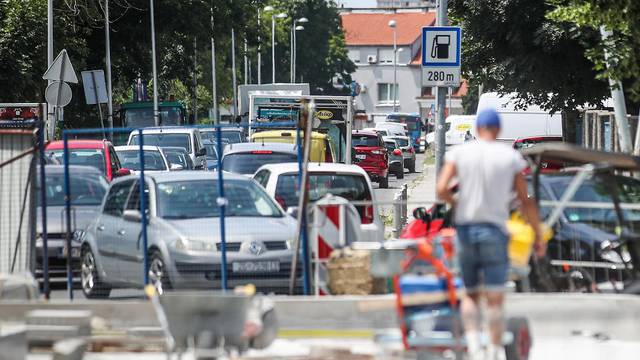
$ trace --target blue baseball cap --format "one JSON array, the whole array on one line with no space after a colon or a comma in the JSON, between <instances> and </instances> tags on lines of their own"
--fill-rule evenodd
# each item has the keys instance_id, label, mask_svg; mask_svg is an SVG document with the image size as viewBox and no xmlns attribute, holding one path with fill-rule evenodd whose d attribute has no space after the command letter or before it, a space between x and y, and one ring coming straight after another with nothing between
<instances>
[{"instance_id":1,"label":"blue baseball cap","mask_svg":"<svg viewBox=\"0 0 640 360\"><path fill-rule=\"evenodd\" d=\"M497 111L493 109L489 108L490 109L485 109L481 111L477 114L476 123L476 128L487 128L491 127L496 128L500 128L501 124L500 117Z\"/></svg>"}]
</instances>

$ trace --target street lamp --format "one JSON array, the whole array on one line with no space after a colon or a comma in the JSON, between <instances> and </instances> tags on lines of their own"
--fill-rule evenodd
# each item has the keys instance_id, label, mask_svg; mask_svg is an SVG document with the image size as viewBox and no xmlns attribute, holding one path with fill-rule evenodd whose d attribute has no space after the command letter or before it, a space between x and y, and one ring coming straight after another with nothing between
<instances>
[{"instance_id":1,"label":"street lamp","mask_svg":"<svg viewBox=\"0 0 640 360\"><path fill-rule=\"evenodd\" d=\"M273 13L271 17L272 17L272 83L276 83L276 77L275 79L276 74L275 55L275 24L276 18L283 19L289 16L285 13L279 13L277 14ZM274 12L274 6L267 6L264 8L264 12Z\"/></svg>"},{"instance_id":2,"label":"street lamp","mask_svg":"<svg viewBox=\"0 0 640 360\"><path fill-rule=\"evenodd\" d=\"M397 111L396 97L397 85L397 38L396 21L391 19L388 23L388 26L393 29L393 54L394 58L393 63L393 73L394 73L393 77L392 94L393 108L393 112Z\"/></svg>"},{"instance_id":3,"label":"street lamp","mask_svg":"<svg viewBox=\"0 0 640 360\"><path fill-rule=\"evenodd\" d=\"M291 77L291 83L294 83L296 80L296 64L297 42L296 31L300 31L304 30L304 27L300 25L296 26L297 23L307 23L310 21L305 17L300 18L292 20L291 39L290 63L291 67L290 71Z\"/></svg>"}]
</instances>

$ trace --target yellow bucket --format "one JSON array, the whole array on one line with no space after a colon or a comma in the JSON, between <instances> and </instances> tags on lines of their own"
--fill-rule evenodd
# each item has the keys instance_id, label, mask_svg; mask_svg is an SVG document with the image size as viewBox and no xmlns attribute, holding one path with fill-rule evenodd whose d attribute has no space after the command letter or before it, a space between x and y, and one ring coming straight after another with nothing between
<instances>
[{"instance_id":1,"label":"yellow bucket","mask_svg":"<svg viewBox=\"0 0 640 360\"><path fill-rule=\"evenodd\" d=\"M514 213L511 218L507 223L507 228L510 234L509 251L510 264L515 267L527 267L529 263L529 259L532 253L535 236L533 229L518 213ZM553 233L552 229L544 224L541 224L542 230L542 241L547 242L553 237Z\"/></svg>"}]
</instances>

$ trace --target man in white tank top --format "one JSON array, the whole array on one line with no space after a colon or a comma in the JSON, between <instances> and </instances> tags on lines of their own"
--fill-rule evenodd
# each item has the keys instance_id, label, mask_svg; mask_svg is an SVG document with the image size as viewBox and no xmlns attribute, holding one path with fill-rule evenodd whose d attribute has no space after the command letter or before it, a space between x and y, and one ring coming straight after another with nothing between
<instances>
[{"instance_id":1,"label":"man in white tank top","mask_svg":"<svg viewBox=\"0 0 640 360\"><path fill-rule=\"evenodd\" d=\"M500 118L495 110L489 109L480 112L476 118L477 141L466 142L448 151L437 184L437 194L440 199L451 204L454 208L458 242L457 251L466 292L462 299L461 310L470 359L504 360L506 356L501 342L504 327L503 308L504 290L509 264L507 248L509 239L506 228L511 202L515 194L521 205L521 211L536 231L535 252L538 257L544 256L546 249L540 237L538 212L535 203L528 198L526 181L522 173L526 166L526 162L519 153L507 145L496 140L500 130ZM482 294L487 299L490 340L486 353L480 344L479 335L481 329L479 303ZM454 196L450 189L455 177L458 184L458 195Z\"/></svg>"}]
</instances>

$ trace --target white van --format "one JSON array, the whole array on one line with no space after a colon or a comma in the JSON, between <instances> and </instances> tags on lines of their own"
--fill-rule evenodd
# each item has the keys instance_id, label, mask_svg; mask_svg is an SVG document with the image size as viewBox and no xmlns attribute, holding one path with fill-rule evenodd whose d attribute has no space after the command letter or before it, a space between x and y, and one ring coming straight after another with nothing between
<instances>
[{"instance_id":1,"label":"white van","mask_svg":"<svg viewBox=\"0 0 640 360\"><path fill-rule=\"evenodd\" d=\"M476 115L451 115L445 119L445 127L446 131L445 136L445 142L447 146L458 145L464 143L466 137L476 138L476 134L475 123ZM466 135L468 131L470 135Z\"/></svg>"},{"instance_id":2,"label":"white van","mask_svg":"<svg viewBox=\"0 0 640 360\"><path fill-rule=\"evenodd\" d=\"M483 93L480 98L478 104L477 113L488 108L494 108L501 116L501 131L498 138L505 141L513 141L517 139L538 136L562 137L562 119L560 113L550 114L539 106L534 104L530 105L524 110L515 109L517 93L513 93L502 96L497 93Z\"/></svg>"}]
</instances>

